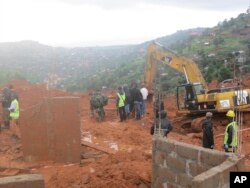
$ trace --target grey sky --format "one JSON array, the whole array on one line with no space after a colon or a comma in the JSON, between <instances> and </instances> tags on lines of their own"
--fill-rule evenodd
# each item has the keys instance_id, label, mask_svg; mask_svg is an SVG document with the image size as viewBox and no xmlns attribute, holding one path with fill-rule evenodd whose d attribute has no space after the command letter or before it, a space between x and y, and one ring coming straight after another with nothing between
<instances>
[{"instance_id":1,"label":"grey sky","mask_svg":"<svg viewBox=\"0 0 250 188\"><path fill-rule=\"evenodd\" d=\"M33 40L44 44L56 46L85 46L108 45L135 44L163 36L172 34L178 30L182 30L199 27L214 27L221 21L235 17L242 13L246 12L250 4L250 0L194 0L190 1L186 0L0 0L0 42L7 42L25 40Z\"/></svg>"},{"instance_id":2,"label":"grey sky","mask_svg":"<svg viewBox=\"0 0 250 188\"><path fill-rule=\"evenodd\" d=\"M250 0L90 0L53 0L56 1L64 1L65 3L72 4L88 4L98 6L107 9L117 8L120 9L137 6L137 5L142 4L147 4L165 6L170 6L186 8L191 9L203 9L215 11L216 10L224 11L231 10L241 10L245 8L246 10L250 5Z\"/></svg>"}]
</instances>

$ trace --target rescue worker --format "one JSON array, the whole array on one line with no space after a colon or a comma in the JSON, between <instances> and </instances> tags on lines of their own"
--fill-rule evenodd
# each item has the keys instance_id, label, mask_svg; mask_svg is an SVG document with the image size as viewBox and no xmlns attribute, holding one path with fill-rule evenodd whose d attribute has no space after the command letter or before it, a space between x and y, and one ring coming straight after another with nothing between
<instances>
[{"instance_id":1,"label":"rescue worker","mask_svg":"<svg viewBox=\"0 0 250 188\"><path fill-rule=\"evenodd\" d=\"M132 99L129 88L127 88L129 87L125 85L123 88L125 95L125 105L126 119L129 119L130 114L131 110L130 112L130 106L132 102Z\"/></svg>"},{"instance_id":2,"label":"rescue worker","mask_svg":"<svg viewBox=\"0 0 250 188\"><path fill-rule=\"evenodd\" d=\"M9 129L10 125L10 113L8 108L10 107L12 100L11 98L12 94L12 90L13 86L11 85L9 86L4 88L2 94L2 100L1 98L3 113L3 122L4 120L3 127L1 128L8 129Z\"/></svg>"},{"instance_id":3,"label":"rescue worker","mask_svg":"<svg viewBox=\"0 0 250 188\"><path fill-rule=\"evenodd\" d=\"M122 87L118 87L118 89L116 101L116 106L117 106L120 118L120 122L122 122L126 120L125 104L126 97L124 91L123 92Z\"/></svg>"},{"instance_id":4,"label":"rescue worker","mask_svg":"<svg viewBox=\"0 0 250 188\"><path fill-rule=\"evenodd\" d=\"M211 112L207 112L206 114L206 118L202 125L203 135L203 147L206 148L214 149L214 144L213 127L212 118L213 114Z\"/></svg>"},{"instance_id":5,"label":"rescue worker","mask_svg":"<svg viewBox=\"0 0 250 188\"><path fill-rule=\"evenodd\" d=\"M90 101L90 106L92 115L94 115L95 112L96 114L97 112L98 116L99 121L103 121L105 116L104 106L107 105L108 101L108 98L102 94L100 90L98 90L91 96Z\"/></svg>"},{"instance_id":6,"label":"rescue worker","mask_svg":"<svg viewBox=\"0 0 250 188\"><path fill-rule=\"evenodd\" d=\"M161 136L165 137L166 138L169 133L172 129L172 127L171 123L167 117L167 115L166 111L163 110L159 112L158 118L156 118L152 126L151 125L151 129L150 132L152 136L155 132L155 130L160 132Z\"/></svg>"},{"instance_id":7,"label":"rescue worker","mask_svg":"<svg viewBox=\"0 0 250 188\"><path fill-rule=\"evenodd\" d=\"M13 122L14 120L16 124L18 124L19 114L20 116L19 111L19 104L17 95L14 93L13 92L11 99L12 99L10 107L8 109L10 113L10 118Z\"/></svg>"},{"instance_id":8,"label":"rescue worker","mask_svg":"<svg viewBox=\"0 0 250 188\"><path fill-rule=\"evenodd\" d=\"M10 121L11 127L13 134L12 133L12 138L19 139L20 139L20 128L18 126L18 120L20 115L19 110L19 102L17 94L13 92L11 97L12 101L10 107L8 109L10 113Z\"/></svg>"},{"instance_id":9,"label":"rescue worker","mask_svg":"<svg viewBox=\"0 0 250 188\"><path fill-rule=\"evenodd\" d=\"M224 137L224 146L225 152L236 152L238 144L237 125L236 121L234 120L235 116L235 114L233 110L229 110L226 115L229 123L228 124L226 127Z\"/></svg>"}]
</instances>

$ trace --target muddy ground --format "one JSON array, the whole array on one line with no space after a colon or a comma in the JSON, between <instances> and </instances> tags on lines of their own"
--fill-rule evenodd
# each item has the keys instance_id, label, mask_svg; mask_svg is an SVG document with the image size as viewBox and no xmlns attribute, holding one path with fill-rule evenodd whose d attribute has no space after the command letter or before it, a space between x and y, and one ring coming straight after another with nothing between
<instances>
[{"instance_id":1,"label":"muddy ground","mask_svg":"<svg viewBox=\"0 0 250 188\"><path fill-rule=\"evenodd\" d=\"M106 117L103 122L98 122L96 118L91 116L89 109L89 93L68 93L64 91L53 89L49 89L44 85L32 85L24 81L13 81L12 84L19 95L21 108L24 114L26 109L42 101L44 97L65 96L74 95L82 98L82 104L81 133L83 143L89 143L92 145L97 146L98 150L92 147L82 145L82 156L81 164L59 164L47 161L48 162L31 163L25 162L22 152L22 147L20 139L13 135L13 129L7 130L3 130L0 134L0 177L29 173L40 173L44 175L46 188L58 188L103 187L110 188L125 187L129 188L138 187L142 188L151 186L151 154L152 138L149 132L153 119L153 113L152 106L148 104L147 109L148 114L140 120L136 120L132 117L125 122L120 122L115 109L115 100L110 96L109 104L105 107ZM181 128L182 120L176 113L175 96L165 96L165 105L169 117L175 129L169 134L169 138L196 145L201 145L202 133L193 133L192 131ZM215 149L222 150L222 145L223 133L225 128L224 115L214 116ZM242 152L246 157L246 169L250 171L250 130L242 131L243 138L242 147ZM244 122L243 129L250 128L250 119L247 115Z\"/></svg>"}]
</instances>

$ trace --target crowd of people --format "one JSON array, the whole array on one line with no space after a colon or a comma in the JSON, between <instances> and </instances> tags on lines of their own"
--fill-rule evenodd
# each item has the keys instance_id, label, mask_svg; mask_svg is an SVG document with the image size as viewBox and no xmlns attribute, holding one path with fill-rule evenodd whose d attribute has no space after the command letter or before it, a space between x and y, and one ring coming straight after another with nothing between
<instances>
[{"instance_id":1,"label":"crowd of people","mask_svg":"<svg viewBox=\"0 0 250 188\"><path fill-rule=\"evenodd\" d=\"M133 119L139 120L145 116L147 112L147 100L149 92L144 83L140 84L132 83L130 88L126 85L118 87L116 93L115 104L117 109L117 113L119 116L120 122L123 122L129 119L135 118ZM166 137L168 133L172 130L172 126L170 121L168 120L166 111L164 109L163 96L159 95L155 95L155 98L153 108L155 119L153 123L150 131L152 135L158 131L163 137ZM90 100L90 108L93 116L95 112L98 116L100 121L104 120L105 114L103 107L107 104L107 98L104 103L105 96L98 90L93 94L91 95Z\"/></svg>"},{"instance_id":2,"label":"crowd of people","mask_svg":"<svg viewBox=\"0 0 250 188\"><path fill-rule=\"evenodd\" d=\"M117 110L118 113L120 118L120 122L126 121L128 119L133 117L132 114L134 114L135 119L138 120L142 118L146 113L146 103L148 94L148 90L145 86L145 84L142 84L140 88L139 85L135 83L132 83L130 88L126 85L117 87L116 97L115 101ZM99 119L101 120L105 119L104 118L105 114L103 107L107 104L107 99L105 103L104 101L103 103L103 99L108 98L99 91L96 91L90 98L90 106L92 114L98 111L102 112L97 115L103 114L103 116Z\"/></svg>"},{"instance_id":3,"label":"crowd of people","mask_svg":"<svg viewBox=\"0 0 250 188\"><path fill-rule=\"evenodd\" d=\"M148 94L148 89L146 88L144 82L141 86L141 87L137 84L136 83L132 83L130 88L126 85L122 87L120 85L118 88L116 99L116 106L118 110L120 119L120 122L127 121L125 120L133 117L134 114L135 119L138 120L145 116L146 112L146 106Z\"/></svg>"}]
</instances>

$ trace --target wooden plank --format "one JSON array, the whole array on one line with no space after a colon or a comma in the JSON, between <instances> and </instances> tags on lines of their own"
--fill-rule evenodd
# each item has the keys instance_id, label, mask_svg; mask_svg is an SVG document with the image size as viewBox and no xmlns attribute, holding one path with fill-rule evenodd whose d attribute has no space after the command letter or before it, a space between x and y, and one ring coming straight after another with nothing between
<instances>
[{"instance_id":1,"label":"wooden plank","mask_svg":"<svg viewBox=\"0 0 250 188\"><path fill-rule=\"evenodd\" d=\"M98 150L108 154L115 154L116 152L117 151L108 148L104 148L104 147L93 144L89 142L83 141L80 143L84 146L85 146Z\"/></svg>"}]
</instances>

